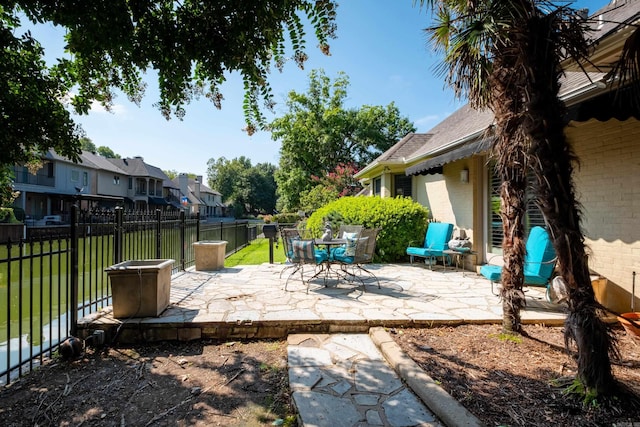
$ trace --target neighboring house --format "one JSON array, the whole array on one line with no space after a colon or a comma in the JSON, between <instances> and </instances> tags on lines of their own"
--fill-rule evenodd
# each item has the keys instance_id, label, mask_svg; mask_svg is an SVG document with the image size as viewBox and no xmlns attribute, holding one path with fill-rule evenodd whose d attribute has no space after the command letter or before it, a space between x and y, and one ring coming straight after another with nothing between
<instances>
[{"instance_id":1,"label":"neighboring house","mask_svg":"<svg viewBox=\"0 0 640 427\"><path fill-rule=\"evenodd\" d=\"M21 195L14 201L14 205L23 209L28 219L27 223L31 224L47 215L58 215L64 223L69 221L70 206L78 200L82 209L111 206L122 202L123 196L117 191L109 191L103 192L103 187L100 182L101 176L105 173L113 180L114 176L124 173L112 165L105 165L88 152L81 153L81 162L75 163L51 150L42 158L43 164L35 174L30 173L26 166L14 165L14 187ZM102 167L106 167L108 171L104 172Z\"/></svg>"},{"instance_id":2,"label":"neighboring house","mask_svg":"<svg viewBox=\"0 0 640 427\"><path fill-rule=\"evenodd\" d=\"M81 195L81 200L94 201L91 206L84 206L81 203L81 208L92 208L111 209L117 206L122 206L124 199L127 195L127 181L128 177L126 172L119 168L108 159L99 155L85 151L81 154L82 163L86 165L93 165L94 171L91 182L90 191L83 191Z\"/></svg>"},{"instance_id":3,"label":"neighboring house","mask_svg":"<svg viewBox=\"0 0 640 427\"><path fill-rule=\"evenodd\" d=\"M19 165L14 166L14 189L20 193L13 205L23 209L27 218L27 225L39 225L45 216L54 216L64 223L68 223L71 206L76 202L83 210L104 209L110 210L118 206L124 206L129 209L183 209L179 187L171 181L161 169L145 163L142 157L119 159L110 159L85 151L81 154L79 163L74 163L51 150L42 158L42 165L33 175L25 166ZM220 194L204 186L203 197L208 201L202 203L204 211L214 215L222 213Z\"/></svg>"},{"instance_id":4,"label":"neighboring house","mask_svg":"<svg viewBox=\"0 0 640 427\"><path fill-rule=\"evenodd\" d=\"M621 106L614 102L611 82L606 81L604 73L588 67L589 77L568 63L560 95L569 108L566 135L580 160L580 165L575 171L576 194L582 206L583 228L590 255L589 264L594 274L607 279L604 288L595 289L599 299L608 307L619 312L629 311L633 273L640 270L640 232L637 215L640 208L640 120L638 105ZM355 175L367 189L366 194L384 197L407 196L429 208L433 220L452 223L471 237L477 256L474 264L479 265L501 255L502 227L499 215L499 180L493 173L493 164L487 152L491 142L492 113L476 111L465 105L425 134L410 134ZM634 1L607 6L596 13L598 29L595 36L599 43L591 61L606 71L619 55L621 47L633 28L617 24L621 22L637 24L640 20L640 2ZM533 203L529 203L525 227L544 224L544 220ZM636 296L636 306L640 303Z\"/></svg>"},{"instance_id":5,"label":"neighboring house","mask_svg":"<svg viewBox=\"0 0 640 427\"><path fill-rule=\"evenodd\" d=\"M125 202L129 208L138 210L159 209L164 209L171 206L165 198L163 187L163 183L170 178L159 168L145 163L143 157L137 156L133 158L114 159L107 159L113 164L127 173L126 192Z\"/></svg>"},{"instance_id":6,"label":"neighboring house","mask_svg":"<svg viewBox=\"0 0 640 427\"><path fill-rule=\"evenodd\" d=\"M181 194L181 201L186 198L188 210L192 214L200 213L201 218L216 217L224 216L226 208L221 199L221 194L203 184L203 177L199 175L195 179L189 178L187 174L181 173L178 177L173 180L173 184L177 185Z\"/></svg>"}]
</instances>

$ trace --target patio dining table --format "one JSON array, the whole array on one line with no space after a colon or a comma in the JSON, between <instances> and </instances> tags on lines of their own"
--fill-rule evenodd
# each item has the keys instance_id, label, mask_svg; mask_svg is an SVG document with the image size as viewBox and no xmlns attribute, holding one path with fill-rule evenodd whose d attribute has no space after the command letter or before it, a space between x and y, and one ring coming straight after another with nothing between
<instances>
[{"instance_id":1,"label":"patio dining table","mask_svg":"<svg viewBox=\"0 0 640 427\"><path fill-rule=\"evenodd\" d=\"M336 280L345 279L352 283L354 279L359 279L358 277L347 271L342 268L343 264L334 260L329 256L322 264L321 270L314 275L312 279L319 276L320 274L324 273L325 284L330 277L334 277ZM331 254L331 248L348 244L347 243L347 239L338 239L324 240L320 238L314 238L314 245L319 246L325 246L329 255ZM340 268L331 268L337 266Z\"/></svg>"}]
</instances>

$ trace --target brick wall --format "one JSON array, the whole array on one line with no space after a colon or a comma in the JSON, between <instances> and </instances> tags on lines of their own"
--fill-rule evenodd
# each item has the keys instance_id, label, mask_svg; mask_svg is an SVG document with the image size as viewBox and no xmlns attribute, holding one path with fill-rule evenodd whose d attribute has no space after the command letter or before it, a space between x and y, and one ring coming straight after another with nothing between
<instances>
[{"instance_id":1,"label":"brick wall","mask_svg":"<svg viewBox=\"0 0 640 427\"><path fill-rule=\"evenodd\" d=\"M615 311L628 311L631 299L632 275L634 271L640 274L640 121L633 119L622 122L613 119L603 123L595 120L584 123L573 123L567 130L567 135L581 161L575 175L577 196L583 207L583 229L590 254L589 263L591 270L608 279L604 304ZM640 311L640 283L636 285L635 311Z\"/></svg>"}]
</instances>

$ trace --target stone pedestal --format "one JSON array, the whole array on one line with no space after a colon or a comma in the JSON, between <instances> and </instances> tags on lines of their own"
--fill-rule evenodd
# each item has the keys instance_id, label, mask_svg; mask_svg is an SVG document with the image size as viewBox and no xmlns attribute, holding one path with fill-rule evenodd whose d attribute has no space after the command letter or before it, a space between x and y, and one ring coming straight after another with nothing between
<instances>
[{"instance_id":1,"label":"stone pedestal","mask_svg":"<svg viewBox=\"0 0 640 427\"><path fill-rule=\"evenodd\" d=\"M141 317L157 317L165 310L169 303L171 279L171 271L174 259L153 259L151 260L132 260L116 264L105 269L111 284L113 308L113 317L118 318Z\"/></svg>"},{"instance_id":2,"label":"stone pedestal","mask_svg":"<svg viewBox=\"0 0 640 427\"><path fill-rule=\"evenodd\" d=\"M198 271L215 271L224 268L224 262L225 258L227 241L215 240L209 240L205 241L201 241L193 243L195 259L195 269Z\"/></svg>"}]
</instances>

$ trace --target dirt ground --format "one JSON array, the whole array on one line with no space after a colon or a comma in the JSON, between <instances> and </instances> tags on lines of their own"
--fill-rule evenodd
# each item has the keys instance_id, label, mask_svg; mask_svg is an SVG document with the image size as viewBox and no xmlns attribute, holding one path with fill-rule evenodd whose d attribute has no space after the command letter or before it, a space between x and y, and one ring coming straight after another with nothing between
<instances>
[{"instance_id":1,"label":"dirt ground","mask_svg":"<svg viewBox=\"0 0 640 427\"><path fill-rule=\"evenodd\" d=\"M640 407L637 402L597 402L590 406L585 406L582 399L565 393L575 376L576 362L564 349L563 329L559 327L525 326L526 337L519 339L509 339L501 334L501 325L465 325L456 327L444 327L431 329L395 330L392 336L405 352L414 360L439 384L487 426L560 426L565 427L606 426L631 427L630 421L636 421L635 426L640 426ZM640 340L632 338L621 328L615 330L619 341L621 359L614 362L614 376L640 396Z\"/></svg>"},{"instance_id":2,"label":"dirt ground","mask_svg":"<svg viewBox=\"0 0 640 427\"><path fill-rule=\"evenodd\" d=\"M277 341L164 343L86 351L82 358L69 362L56 359L11 385L0 390L0 423L4 426L250 426L273 425L296 426L296 420L290 397L286 364L286 340ZM574 373L575 363L564 351L562 329L526 325L527 338L510 340L500 336L500 327L489 324L439 328L391 330L393 338L435 380L488 426L628 426L630 420L640 421L640 407L626 403L583 407L582 402L562 393ZM616 361L614 372L617 378L640 393L640 343L619 330L622 360Z\"/></svg>"},{"instance_id":3,"label":"dirt ground","mask_svg":"<svg viewBox=\"0 0 640 427\"><path fill-rule=\"evenodd\" d=\"M202 341L187 343L168 343L104 349L100 351L87 350L82 358L69 362L58 360L48 364L6 388L0 391L0 424L4 426L250 426L271 425L295 425L295 416L290 402L286 355L287 341L231 342L222 343Z\"/></svg>"}]
</instances>

